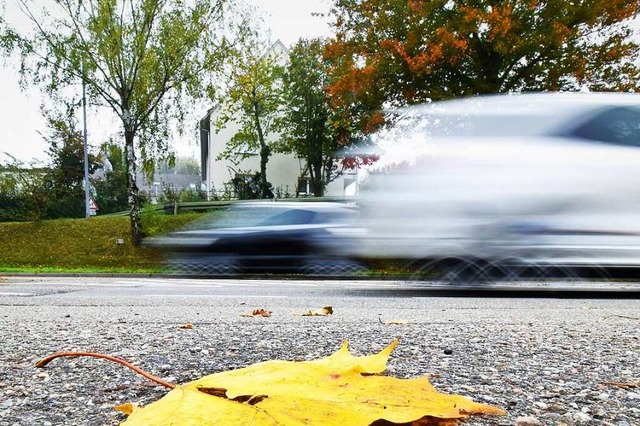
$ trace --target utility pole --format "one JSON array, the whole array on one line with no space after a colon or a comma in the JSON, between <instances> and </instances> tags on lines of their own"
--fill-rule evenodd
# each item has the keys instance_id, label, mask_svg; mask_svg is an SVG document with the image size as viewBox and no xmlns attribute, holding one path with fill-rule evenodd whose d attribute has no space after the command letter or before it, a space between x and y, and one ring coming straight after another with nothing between
<instances>
[{"instance_id":1,"label":"utility pole","mask_svg":"<svg viewBox=\"0 0 640 426\"><path fill-rule=\"evenodd\" d=\"M84 156L84 178L85 200L85 217L88 218L91 216L90 205L90 198L89 175L88 153L87 132L86 100L86 91L84 73L84 65L82 68L82 95L83 117L83 134Z\"/></svg>"}]
</instances>

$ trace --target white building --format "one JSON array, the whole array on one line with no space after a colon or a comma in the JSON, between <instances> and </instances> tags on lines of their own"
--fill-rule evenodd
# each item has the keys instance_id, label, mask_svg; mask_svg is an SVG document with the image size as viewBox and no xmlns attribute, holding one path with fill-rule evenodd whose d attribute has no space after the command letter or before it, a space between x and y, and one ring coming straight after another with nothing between
<instances>
[{"instance_id":1,"label":"white building","mask_svg":"<svg viewBox=\"0 0 640 426\"><path fill-rule=\"evenodd\" d=\"M201 164L201 171L203 188L212 198L214 195L234 197L232 182L234 178L252 175L260 170L260 156L258 152L249 152L247 158L241 160L236 163L228 159L219 159L220 154L224 151L227 144L240 128L239 123L229 122L225 128L217 131L214 125L217 111L215 107L210 109L200 122ZM273 186L273 191L276 197L290 197L311 195L307 177L303 175L305 167L305 160L292 154L272 153L267 164L267 179ZM325 195L337 197L356 195L357 189L356 170L347 172L330 183L325 190ZM267 54L275 54L283 63L287 60L289 52L282 42L278 40L272 45ZM279 138L280 134L272 133L266 136L267 142L274 142Z\"/></svg>"}]
</instances>

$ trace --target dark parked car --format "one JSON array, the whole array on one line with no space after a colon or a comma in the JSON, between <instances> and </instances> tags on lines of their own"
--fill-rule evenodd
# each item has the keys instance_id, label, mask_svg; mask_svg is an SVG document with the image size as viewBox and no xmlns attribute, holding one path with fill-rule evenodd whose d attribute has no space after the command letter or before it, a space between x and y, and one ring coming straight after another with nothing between
<instances>
[{"instance_id":1,"label":"dark parked car","mask_svg":"<svg viewBox=\"0 0 640 426\"><path fill-rule=\"evenodd\" d=\"M344 257L343 253L352 251L346 247L354 241L348 237L358 215L356 207L341 203L317 202L269 202L244 202L235 204L220 214L213 214L188 226L182 230L148 240L146 244L167 250L167 263L173 270L193 274L228 274L252 272L275 272L320 274L352 272L361 269L358 264Z\"/></svg>"}]
</instances>

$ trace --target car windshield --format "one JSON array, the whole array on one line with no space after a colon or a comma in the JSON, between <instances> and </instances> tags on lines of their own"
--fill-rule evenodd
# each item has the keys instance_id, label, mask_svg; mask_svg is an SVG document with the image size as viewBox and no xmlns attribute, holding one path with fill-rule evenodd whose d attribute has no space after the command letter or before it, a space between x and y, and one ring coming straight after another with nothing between
<instances>
[{"instance_id":1,"label":"car windshield","mask_svg":"<svg viewBox=\"0 0 640 426\"><path fill-rule=\"evenodd\" d=\"M633 146L637 147L640 146L640 108L624 107L608 108L597 115L591 120L583 124L575 130L574 135L585 139L619 145Z\"/></svg>"}]
</instances>

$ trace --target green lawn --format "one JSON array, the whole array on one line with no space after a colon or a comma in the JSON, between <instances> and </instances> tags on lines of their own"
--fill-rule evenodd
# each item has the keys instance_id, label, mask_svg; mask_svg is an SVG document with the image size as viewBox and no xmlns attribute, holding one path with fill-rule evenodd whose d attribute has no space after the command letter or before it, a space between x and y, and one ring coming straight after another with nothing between
<instances>
[{"instance_id":1,"label":"green lawn","mask_svg":"<svg viewBox=\"0 0 640 426\"><path fill-rule=\"evenodd\" d=\"M162 255L154 249L143 247L133 247L129 231L129 218L125 216L98 216L87 219L66 219L31 222L20 222L0 223L0 271L5 272L158 272L162 270ZM143 227L148 236L161 234L178 228L200 216L196 213L188 213L176 215L167 215L161 212L145 212L143 216Z\"/></svg>"}]
</instances>

